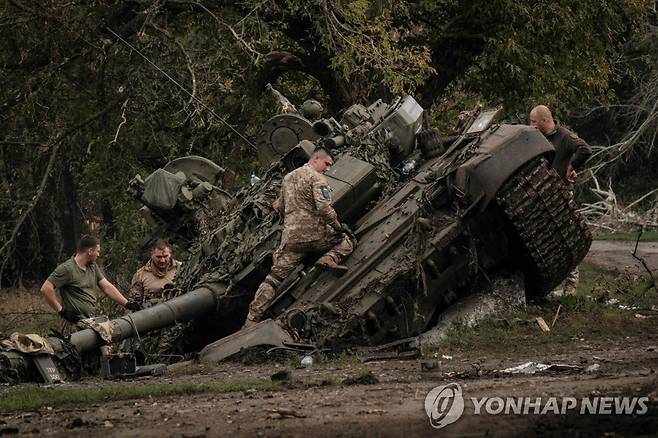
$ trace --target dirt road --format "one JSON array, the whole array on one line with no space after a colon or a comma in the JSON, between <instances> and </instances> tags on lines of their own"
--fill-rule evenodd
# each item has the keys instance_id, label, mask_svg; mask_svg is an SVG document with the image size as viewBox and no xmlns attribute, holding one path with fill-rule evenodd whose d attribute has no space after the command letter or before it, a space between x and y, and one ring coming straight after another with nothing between
<instances>
[{"instance_id":1,"label":"dirt road","mask_svg":"<svg viewBox=\"0 0 658 438\"><path fill-rule=\"evenodd\" d=\"M606 270L612 270L620 272L628 267L635 272L646 272L640 261L632 256L635 250L635 242L629 241L619 241L610 240L606 241L594 241L587 256L584 261ZM637 247L636 256L643 259L651 270L655 273L658 273L658 242L653 242L641 241Z\"/></svg>"}]
</instances>

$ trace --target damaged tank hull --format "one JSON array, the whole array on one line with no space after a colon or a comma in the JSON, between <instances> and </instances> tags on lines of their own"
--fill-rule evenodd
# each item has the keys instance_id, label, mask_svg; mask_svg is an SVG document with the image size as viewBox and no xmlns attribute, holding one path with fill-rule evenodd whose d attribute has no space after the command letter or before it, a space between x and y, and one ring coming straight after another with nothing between
<instances>
[{"instance_id":1,"label":"damaged tank hull","mask_svg":"<svg viewBox=\"0 0 658 438\"><path fill-rule=\"evenodd\" d=\"M389 104L378 101L367 107L355 105L347 110L339 121L332 118L305 124L306 129L297 133L298 144L270 144L283 136L269 135L277 126L268 127L261 142L271 153L260 154L270 166L259 182L232 195L218 186L222 170L197 156L143 179L138 176L131 182L130 192L144 204L144 214L154 226L154 233L168 235L188 256L177 277L172 300L111 322L113 342L189 320L184 334L187 352L202 349L201 360L214 361L224 359L242 348L261 344L339 348L381 344L416 336L434 327L442 314L463 297L510 273L524 277L526 298L539 299L560 283L587 253L592 237L565 184L550 165L555 150L539 131L532 127L494 123L501 109L484 110L477 108L461 120L453 136L443 139L436 130L421 131L423 109L408 95ZM248 330L240 330L255 292L269 271L282 231L281 219L271 205L279 193L283 176L307 160L317 143L332 149L336 161L327 175L337 216L349 225L357 242L354 252L343 262L350 269L342 276L315 268L313 256L303 261L277 289L277 297L265 315L269 319ZM74 334L69 341L81 353L104 343L97 333L87 330ZM303 138L310 125L315 131ZM159 187L170 191L159 195Z\"/></svg>"}]
</instances>

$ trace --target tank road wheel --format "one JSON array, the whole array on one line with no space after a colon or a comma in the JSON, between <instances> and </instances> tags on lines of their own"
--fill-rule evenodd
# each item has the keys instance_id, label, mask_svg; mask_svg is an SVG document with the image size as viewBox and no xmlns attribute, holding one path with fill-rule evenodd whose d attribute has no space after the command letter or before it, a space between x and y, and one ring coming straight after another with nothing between
<instances>
[{"instance_id":1,"label":"tank road wheel","mask_svg":"<svg viewBox=\"0 0 658 438\"><path fill-rule=\"evenodd\" d=\"M592 237L583 217L578 213L571 194L555 171L550 168L545 158L537 158L524 165L516 174L505 182L497 194L496 201L509 219L520 244L518 257L526 276L526 293L529 298L544 296L565 279L569 272L578 265L588 252Z\"/></svg>"},{"instance_id":2,"label":"tank road wheel","mask_svg":"<svg viewBox=\"0 0 658 438\"><path fill-rule=\"evenodd\" d=\"M433 129L422 130L417 135L418 141L418 145L424 159L430 159L439 156L445 151L438 130L433 128Z\"/></svg>"}]
</instances>

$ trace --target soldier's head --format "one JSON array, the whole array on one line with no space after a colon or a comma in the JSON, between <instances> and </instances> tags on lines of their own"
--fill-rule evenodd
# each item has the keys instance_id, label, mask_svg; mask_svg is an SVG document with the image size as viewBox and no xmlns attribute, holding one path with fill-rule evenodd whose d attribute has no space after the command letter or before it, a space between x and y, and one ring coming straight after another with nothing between
<instances>
[{"instance_id":1,"label":"soldier's head","mask_svg":"<svg viewBox=\"0 0 658 438\"><path fill-rule=\"evenodd\" d=\"M530 113L530 120L531 126L535 127L544 134L548 134L552 132L555 128L555 123L550 110L544 105L538 105L533 108Z\"/></svg>"},{"instance_id":2,"label":"soldier's head","mask_svg":"<svg viewBox=\"0 0 658 438\"><path fill-rule=\"evenodd\" d=\"M333 164L333 158L327 150L323 148L317 148L313 153L310 158L308 164L318 172L323 174L330 170L330 169Z\"/></svg>"},{"instance_id":3,"label":"soldier's head","mask_svg":"<svg viewBox=\"0 0 658 438\"><path fill-rule=\"evenodd\" d=\"M79 255L84 255L88 263L89 262L95 262L100 255L100 240L92 235L83 235L79 240L76 247L76 253Z\"/></svg>"},{"instance_id":4,"label":"soldier's head","mask_svg":"<svg viewBox=\"0 0 658 438\"><path fill-rule=\"evenodd\" d=\"M172 258L173 250L172 246L164 239L157 239L154 243L151 252L151 262L159 269L165 269L170 266L172 262Z\"/></svg>"}]
</instances>

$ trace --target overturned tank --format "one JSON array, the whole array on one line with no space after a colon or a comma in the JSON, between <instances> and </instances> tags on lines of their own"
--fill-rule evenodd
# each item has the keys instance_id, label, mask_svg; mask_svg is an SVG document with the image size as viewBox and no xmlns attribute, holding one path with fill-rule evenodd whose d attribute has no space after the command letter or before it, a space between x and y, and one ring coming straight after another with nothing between
<instances>
[{"instance_id":1,"label":"overturned tank","mask_svg":"<svg viewBox=\"0 0 658 438\"><path fill-rule=\"evenodd\" d=\"M523 274L526 297L531 300L545 296L586 256L592 237L562 180L550 166L554 148L535 127L498 123L502 110L477 108L461 115L451 135L442 135L435 129L422 129L423 108L409 95L387 104L380 100L368 106L353 105L338 119L312 119L296 112L276 116L266 122L259 136L259 158L268 170L250 185L233 194L221 189L222 168L202 157L184 157L144 178L137 176L130 185L131 194L143 204L142 212L157 234L171 238L187 256L168 301L109 322L112 342L184 322L185 351L201 351L200 360L219 361L251 345L279 345L318 348L377 345L416 336L434 327L441 314L462 298L496 278L514 272ZM267 274L282 231L282 219L272 206L286 173L304 164L318 144L330 149L336 161L326 176L332 190L333 205L341 221L348 224L357 243L354 251L343 263L350 269L342 276L315 267L311 256L278 286L276 299L265 315L266 321L241 331L253 294ZM89 351L109 341L90 328L73 334L69 341L78 352Z\"/></svg>"}]
</instances>

